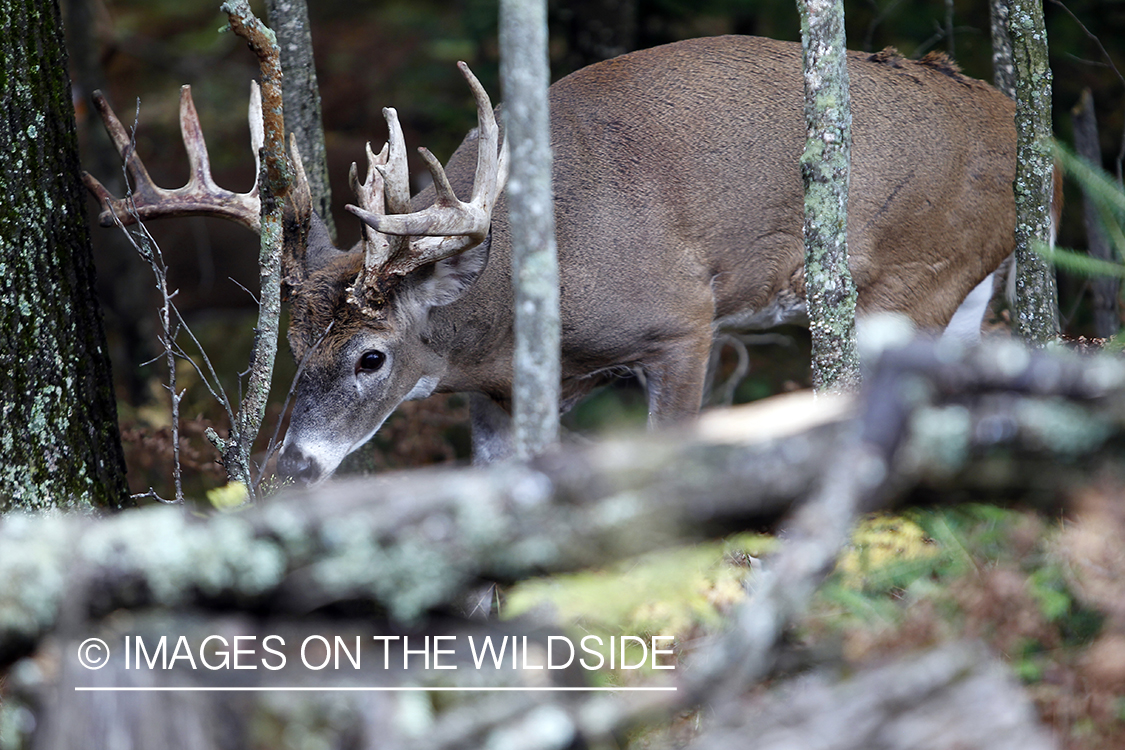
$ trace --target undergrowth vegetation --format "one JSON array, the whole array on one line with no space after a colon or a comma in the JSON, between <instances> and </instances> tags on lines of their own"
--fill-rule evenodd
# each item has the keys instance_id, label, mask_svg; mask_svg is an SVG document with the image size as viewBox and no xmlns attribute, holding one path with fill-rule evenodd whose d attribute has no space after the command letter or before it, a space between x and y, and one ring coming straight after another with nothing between
<instances>
[{"instance_id":1,"label":"undergrowth vegetation","mask_svg":"<svg viewBox=\"0 0 1125 750\"><path fill-rule=\"evenodd\" d=\"M982 504L867 517L857 527L834 572L827 578L807 615L788 636L801 668L817 666L856 668L875 664L915 650L963 638L981 639L1006 660L1027 689L1042 716L1070 750L1094 750L1125 747L1125 552L1118 541L1125 536L1124 485L1105 482L1085 487L1076 493L1074 517L1048 521L1033 513L1002 509ZM576 635L659 635L674 634L678 661L689 664L696 646L720 630L724 616L753 589L755 570L768 564L778 541L768 536L744 535L721 542L652 554L608 570L524 582L506 593L502 617L537 616L572 627ZM603 678L616 684L633 684L660 676L617 669L606 672ZM671 731L684 732L685 721L679 719Z\"/></svg>"}]
</instances>

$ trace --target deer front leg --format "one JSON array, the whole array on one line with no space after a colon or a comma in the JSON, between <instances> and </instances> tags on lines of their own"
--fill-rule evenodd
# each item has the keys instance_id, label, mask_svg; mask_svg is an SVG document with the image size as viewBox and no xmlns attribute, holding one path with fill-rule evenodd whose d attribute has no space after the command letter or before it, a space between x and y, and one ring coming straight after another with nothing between
<instances>
[{"instance_id":1,"label":"deer front leg","mask_svg":"<svg viewBox=\"0 0 1125 750\"><path fill-rule=\"evenodd\" d=\"M473 461L474 465L480 466L508 459L514 455L514 448L512 436L512 419L509 413L498 403L484 394L472 393L469 397Z\"/></svg>"}]
</instances>

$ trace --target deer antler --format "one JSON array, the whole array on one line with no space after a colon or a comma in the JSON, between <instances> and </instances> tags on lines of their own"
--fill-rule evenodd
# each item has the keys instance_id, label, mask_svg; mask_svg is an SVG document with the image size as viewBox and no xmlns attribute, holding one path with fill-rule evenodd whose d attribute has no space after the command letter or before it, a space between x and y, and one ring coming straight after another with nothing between
<instances>
[{"instance_id":1,"label":"deer antler","mask_svg":"<svg viewBox=\"0 0 1125 750\"><path fill-rule=\"evenodd\" d=\"M386 213L404 213L409 211L409 180L405 147L395 109L385 108L384 113L390 134L388 142L377 156L372 150L370 143L366 144L368 171L364 183L359 183L357 165L353 162L349 175L352 188L362 209L371 215L382 215ZM369 230L365 225L363 241L365 256L365 277L372 277L392 258L402 253L407 242L406 238Z\"/></svg>"},{"instance_id":2,"label":"deer antler","mask_svg":"<svg viewBox=\"0 0 1125 750\"><path fill-rule=\"evenodd\" d=\"M82 180L102 206L98 223L107 227L115 225L114 215L125 225L141 220L171 216L202 215L226 218L237 222L256 232L260 230L260 203L257 182L249 192L240 194L217 187L211 175L208 152L189 86L181 87L180 110L180 125L191 173L188 184L173 190L158 187L153 182L135 149L132 139L100 91L93 93L94 103L115 146L125 163L129 177L135 184L131 200L115 198L93 175L83 172ZM260 92L256 82L252 82L249 111L251 134L257 174L260 149L264 143Z\"/></svg>"},{"instance_id":3,"label":"deer antler","mask_svg":"<svg viewBox=\"0 0 1125 750\"><path fill-rule=\"evenodd\" d=\"M508 145L498 148L499 134L490 99L484 89L465 63L459 62L458 66L468 82L477 104L479 129L478 156L471 199L464 203L457 198L440 163L426 148L419 149L433 178L437 196L431 207L408 214L408 188L406 178L404 139L394 110L384 110L390 132L388 164L376 163L372 166L384 178L386 211L380 207L347 205L348 209L378 233L412 238L384 259L378 256L379 251L369 252L365 264L369 271L377 270L380 275L405 275L416 269L456 255L480 244L487 236L491 221L491 214L507 176Z\"/></svg>"}]
</instances>

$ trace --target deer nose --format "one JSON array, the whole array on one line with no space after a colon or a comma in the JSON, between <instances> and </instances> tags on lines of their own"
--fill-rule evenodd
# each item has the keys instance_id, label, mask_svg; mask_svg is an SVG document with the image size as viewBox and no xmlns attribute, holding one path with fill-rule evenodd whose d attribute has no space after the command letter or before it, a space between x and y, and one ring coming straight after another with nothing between
<instances>
[{"instance_id":1,"label":"deer nose","mask_svg":"<svg viewBox=\"0 0 1125 750\"><path fill-rule=\"evenodd\" d=\"M278 470L283 477L292 479L301 484L308 484L317 481L323 472L315 459L307 455L299 449L289 445L282 451L278 461Z\"/></svg>"}]
</instances>

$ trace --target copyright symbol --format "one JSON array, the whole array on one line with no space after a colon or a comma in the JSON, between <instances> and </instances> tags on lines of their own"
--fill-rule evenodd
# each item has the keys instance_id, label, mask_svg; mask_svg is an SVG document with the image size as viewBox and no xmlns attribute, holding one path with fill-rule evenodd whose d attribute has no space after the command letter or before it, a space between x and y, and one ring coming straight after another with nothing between
<instances>
[{"instance_id":1,"label":"copyright symbol","mask_svg":"<svg viewBox=\"0 0 1125 750\"><path fill-rule=\"evenodd\" d=\"M80 664L87 669L95 670L104 667L108 662L110 653L107 645L103 640L96 638L88 638L79 645L78 650L78 659Z\"/></svg>"}]
</instances>

